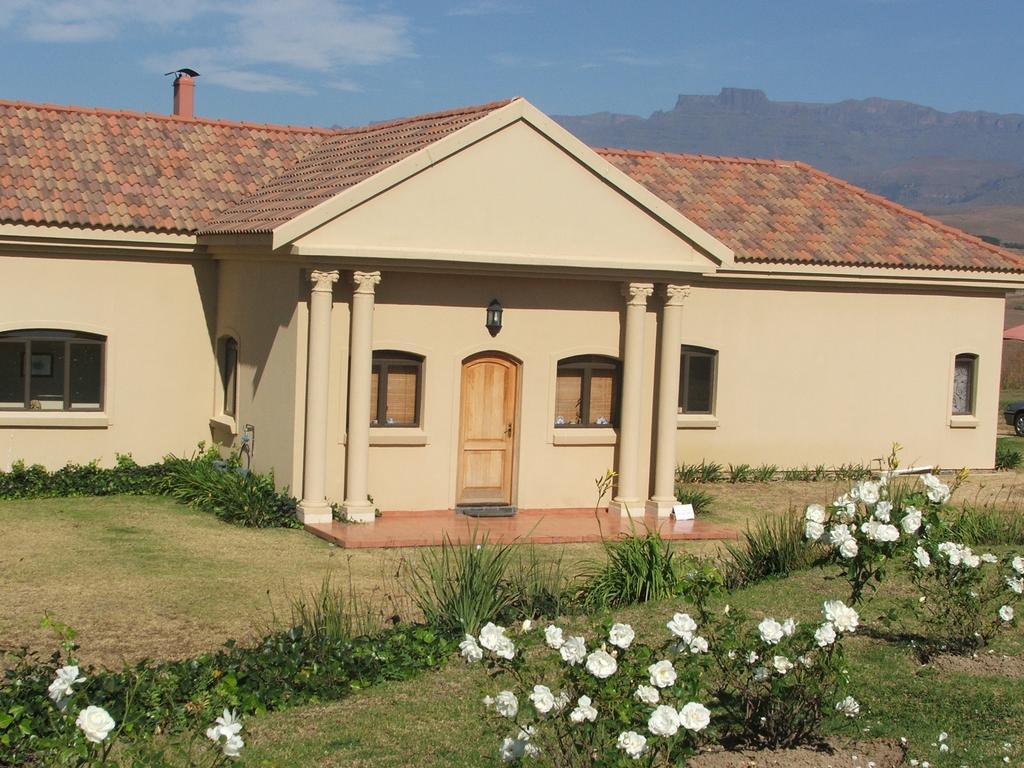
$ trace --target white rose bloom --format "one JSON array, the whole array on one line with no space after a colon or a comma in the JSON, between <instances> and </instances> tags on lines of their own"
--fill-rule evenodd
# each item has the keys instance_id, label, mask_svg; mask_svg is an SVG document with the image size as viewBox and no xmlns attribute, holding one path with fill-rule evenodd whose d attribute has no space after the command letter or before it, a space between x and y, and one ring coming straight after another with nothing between
<instances>
[{"instance_id":1,"label":"white rose bloom","mask_svg":"<svg viewBox=\"0 0 1024 768\"><path fill-rule=\"evenodd\" d=\"M576 723L580 723L585 721L594 722L598 714L596 708L593 707L590 697L584 695L579 698L577 705L570 713L570 720Z\"/></svg>"},{"instance_id":2,"label":"white rose bloom","mask_svg":"<svg viewBox=\"0 0 1024 768\"><path fill-rule=\"evenodd\" d=\"M824 524L827 519L826 509L821 504L811 504L806 508L805 519L820 524Z\"/></svg>"},{"instance_id":3,"label":"white rose bloom","mask_svg":"<svg viewBox=\"0 0 1024 768\"><path fill-rule=\"evenodd\" d=\"M472 635L467 634L464 640L459 644L460 654L466 661L470 663L479 662L483 657L483 652L476 640Z\"/></svg>"},{"instance_id":4,"label":"white rose bloom","mask_svg":"<svg viewBox=\"0 0 1024 768\"><path fill-rule=\"evenodd\" d=\"M798 658L799 663L806 668L811 668L814 664L814 659L807 655L803 655Z\"/></svg>"},{"instance_id":5,"label":"white rose bloom","mask_svg":"<svg viewBox=\"0 0 1024 768\"><path fill-rule=\"evenodd\" d=\"M76 720L76 724L83 732L88 741L94 743L100 743L106 739L110 732L115 727L116 723L106 711L100 707L91 705L81 710Z\"/></svg>"},{"instance_id":6,"label":"white rose bloom","mask_svg":"<svg viewBox=\"0 0 1024 768\"><path fill-rule=\"evenodd\" d=\"M1014 608L1008 605L1003 605L998 612L999 617L1005 622L1011 622L1014 617Z\"/></svg>"},{"instance_id":7,"label":"white rose bloom","mask_svg":"<svg viewBox=\"0 0 1024 768\"><path fill-rule=\"evenodd\" d=\"M695 621L687 613L676 613L666 626L674 635L681 638L688 643L692 638L698 627Z\"/></svg>"},{"instance_id":8,"label":"white rose bloom","mask_svg":"<svg viewBox=\"0 0 1024 768\"><path fill-rule=\"evenodd\" d=\"M524 633L529 632L533 626L533 622L529 619L524 619L521 626L521 631Z\"/></svg>"},{"instance_id":9,"label":"white rose bloom","mask_svg":"<svg viewBox=\"0 0 1024 768\"><path fill-rule=\"evenodd\" d=\"M842 601L835 600L824 602L824 613L826 617L834 626L837 631L845 633L851 633L855 631L859 623L859 616L856 610L851 607L846 606Z\"/></svg>"},{"instance_id":10,"label":"white rose bloom","mask_svg":"<svg viewBox=\"0 0 1024 768\"><path fill-rule=\"evenodd\" d=\"M752 665L758 661L759 657L757 653L752 651L747 654L746 661L748 665Z\"/></svg>"},{"instance_id":11,"label":"white rose bloom","mask_svg":"<svg viewBox=\"0 0 1024 768\"><path fill-rule=\"evenodd\" d=\"M690 702L685 705L679 711L680 724L686 729L691 731L698 732L707 727L710 722L710 712L705 706L697 702Z\"/></svg>"},{"instance_id":12,"label":"white rose bloom","mask_svg":"<svg viewBox=\"0 0 1024 768\"><path fill-rule=\"evenodd\" d=\"M562 645L559 650L562 659L572 666L582 662L586 656L586 650L584 638L581 636L570 636Z\"/></svg>"},{"instance_id":13,"label":"white rose bloom","mask_svg":"<svg viewBox=\"0 0 1024 768\"><path fill-rule=\"evenodd\" d=\"M876 541L888 543L894 542L898 540L900 535L899 530L896 526L889 524L879 524L875 530L874 537Z\"/></svg>"},{"instance_id":14,"label":"white rose bloom","mask_svg":"<svg viewBox=\"0 0 1024 768\"><path fill-rule=\"evenodd\" d=\"M965 566L973 569L979 567L981 563L981 558L972 552L970 548L964 548L962 556L962 561Z\"/></svg>"},{"instance_id":15,"label":"white rose bloom","mask_svg":"<svg viewBox=\"0 0 1024 768\"><path fill-rule=\"evenodd\" d=\"M998 562L998 558L993 554L989 553L985 553L980 556L981 561L989 564L993 564Z\"/></svg>"},{"instance_id":16,"label":"white rose bloom","mask_svg":"<svg viewBox=\"0 0 1024 768\"><path fill-rule=\"evenodd\" d=\"M794 665L786 656L776 655L773 659L773 666L777 672L782 676L792 669Z\"/></svg>"},{"instance_id":17,"label":"white rose bloom","mask_svg":"<svg viewBox=\"0 0 1024 768\"><path fill-rule=\"evenodd\" d=\"M609 643L622 649L628 649L635 637L635 633L630 625L621 623L615 623L611 628L609 634Z\"/></svg>"},{"instance_id":18,"label":"white rose bloom","mask_svg":"<svg viewBox=\"0 0 1024 768\"><path fill-rule=\"evenodd\" d=\"M852 501L848 499L842 499L835 502L836 511L836 515L841 522L849 523L856 518L857 511L856 504Z\"/></svg>"},{"instance_id":19,"label":"white rose bloom","mask_svg":"<svg viewBox=\"0 0 1024 768\"><path fill-rule=\"evenodd\" d=\"M510 638L502 637L497 643L493 651L498 657L510 660L515 657L515 647Z\"/></svg>"},{"instance_id":20,"label":"white rose bloom","mask_svg":"<svg viewBox=\"0 0 1024 768\"><path fill-rule=\"evenodd\" d=\"M808 519L805 524L805 537L811 541L819 541L824 534L825 530L822 524Z\"/></svg>"},{"instance_id":21,"label":"white rose bloom","mask_svg":"<svg viewBox=\"0 0 1024 768\"><path fill-rule=\"evenodd\" d=\"M764 618L757 627L761 637L764 642L771 645L777 644L784 636L782 625L772 618Z\"/></svg>"},{"instance_id":22,"label":"white rose bloom","mask_svg":"<svg viewBox=\"0 0 1024 768\"><path fill-rule=\"evenodd\" d=\"M492 622L488 622L480 631L479 640L479 644L487 650L494 651L505 637L506 628L496 625Z\"/></svg>"},{"instance_id":23,"label":"white rose bloom","mask_svg":"<svg viewBox=\"0 0 1024 768\"><path fill-rule=\"evenodd\" d=\"M678 731L680 724L680 720L679 715L675 709L666 705L660 705L655 708L648 721L648 730L652 735L667 737L672 736Z\"/></svg>"},{"instance_id":24,"label":"white rose bloom","mask_svg":"<svg viewBox=\"0 0 1024 768\"><path fill-rule=\"evenodd\" d=\"M856 539L852 538L849 538L841 544L839 550L840 554L843 558L850 559L856 557L859 551L859 545Z\"/></svg>"},{"instance_id":25,"label":"white rose bloom","mask_svg":"<svg viewBox=\"0 0 1024 768\"><path fill-rule=\"evenodd\" d=\"M545 643L551 648L557 650L561 648L564 642L563 632L561 628L550 624L545 630Z\"/></svg>"},{"instance_id":26,"label":"white rose bloom","mask_svg":"<svg viewBox=\"0 0 1024 768\"><path fill-rule=\"evenodd\" d=\"M709 649L709 643L704 637L698 636L692 639L689 645L689 651L693 654L698 654L707 653Z\"/></svg>"},{"instance_id":27,"label":"white rose bloom","mask_svg":"<svg viewBox=\"0 0 1024 768\"><path fill-rule=\"evenodd\" d=\"M757 682L762 682L771 678L771 672L767 667L759 666L753 670L753 679Z\"/></svg>"},{"instance_id":28,"label":"white rose bloom","mask_svg":"<svg viewBox=\"0 0 1024 768\"><path fill-rule=\"evenodd\" d=\"M950 497L950 492L948 486L943 483L935 476L930 473L921 476L922 483L926 486L926 494L929 500L934 503L945 503Z\"/></svg>"},{"instance_id":29,"label":"white rose bloom","mask_svg":"<svg viewBox=\"0 0 1024 768\"><path fill-rule=\"evenodd\" d=\"M639 701L651 705L656 705L660 700L660 693L656 687L645 685L640 685L633 696Z\"/></svg>"},{"instance_id":30,"label":"white rose bloom","mask_svg":"<svg viewBox=\"0 0 1024 768\"><path fill-rule=\"evenodd\" d=\"M662 660L648 667L648 671L650 676L650 681L652 685L658 688L665 688L674 684L676 680L677 675L671 661L667 660Z\"/></svg>"},{"instance_id":31,"label":"white rose bloom","mask_svg":"<svg viewBox=\"0 0 1024 768\"><path fill-rule=\"evenodd\" d=\"M877 503L873 514L874 518L882 522L888 523L891 519L892 503L886 500L882 500Z\"/></svg>"},{"instance_id":32,"label":"white rose bloom","mask_svg":"<svg viewBox=\"0 0 1024 768\"><path fill-rule=\"evenodd\" d=\"M586 668L593 676L604 680L614 674L617 669L617 663L614 657L603 650L596 650L587 657Z\"/></svg>"},{"instance_id":33,"label":"white rose bloom","mask_svg":"<svg viewBox=\"0 0 1024 768\"><path fill-rule=\"evenodd\" d=\"M874 540L876 537L877 528L881 525L877 520L871 519L861 524L860 528L861 532L865 534L867 538Z\"/></svg>"},{"instance_id":34,"label":"white rose bloom","mask_svg":"<svg viewBox=\"0 0 1024 768\"><path fill-rule=\"evenodd\" d=\"M831 645L835 642L837 635L834 627L829 621L819 626L815 633L814 638L818 646L823 647L827 647Z\"/></svg>"},{"instance_id":35,"label":"white rose bloom","mask_svg":"<svg viewBox=\"0 0 1024 768\"><path fill-rule=\"evenodd\" d=\"M1011 567L1020 575L1024 576L1024 557L1018 555L1013 558L1011 562Z\"/></svg>"},{"instance_id":36,"label":"white rose bloom","mask_svg":"<svg viewBox=\"0 0 1024 768\"><path fill-rule=\"evenodd\" d=\"M525 755L526 741L506 737L502 742L499 751L500 759L505 763L511 763L520 759Z\"/></svg>"},{"instance_id":37,"label":"white rose bloom","mask_svg":"<svg viewBox=\"0 0 1024 768\"><path fill-rule=\"evenodd\" d=\"M240 756L241 749L244 747L244 741L239 735L231 735L226 738L224 743L222 746L222 752L226 757L233 758Z\"/></svg>"},{"instance_id":38,"label":"white rose bloom","mask_svg":"<svg viewBox=\"0 0 1024 768\"><path fill-rule=\"evenodd\" d=\"M940 553L946 556L951 566L959 566L962 561L964 551L962 547L952 542L942 542L937 548Z\"/></svg>"},{"instance_id":39,"label":"white rose bloom","mask_svg":"<svg viewBox=\"0 0 1024 768\"><path fill-rule=\"evenodd\" d=\"M207 736L210 737L210 730L216 731L219 736L224 736L229 737L237 735L242 730L242 724L236 712L225 708L222 713L222 715L215 720L216 725L211 729L207 731Z\"/></svg>"},{"instance_id":40,"label":"white rose bloom","mask_svg":"<svg viewBox=\"0 0 1024 768\"><path fill-rule=\"evenodd\" d=\"M514 692L507 690L503 690L496 695L494 703L495 711L501 716L511 719L515 717L519 710L519 704Z\"/></svg>"},{"instance_id":41,"label":"white rose bloom","mask_svg":"<svg viewBox=\"0 0 1024 768\"><path fill-rule=\"evenodd\" d=\"M617 748L623 750L633 759L639 759L646 750L646 738L643 736L633 731L627 731L619 734L616 744Z\"/></svg>"},{"instance_id":42,"label":"white rose bloom","mask_svg":"<svg viewBox=\"0 0 1024 768\"><path fill-rule=\"evenodd\" d=\"M880 487L878 483L868 480L863 480L858 487L858 493L860 500L866 504L874 504L878 502L880 497Z\"/></svg>"},{"instance_id":43,"label":"white rose bloom","mask_svg":"<svg viewBox=\"0 0 1024 768\"><path fill-rule=\"evenodd\" d=\"M1016 594L1020 595L1024 593L1024 579L1011 577L1007 577L1006 582L1009 589Z\"/></svg>"},{"instance_id":44,"label":"white rose bloom","mask_svg":"<svg viewBox=\"0 0 1024 768\"><path fill-rule=\"evenodd\" d=\"M905 514L901 521L901 526L906 534L913 534L920 528L922 521L922 513L913 506L908 506L905 510Z\"/></svg>"},{"instance_id":45,"label":"white rose bloom","mask_svg":"<svg viewBox=\"0 0 1024 768\"><path fill-rule=\"evenodd\" d=\"M495 702L494 698L488 695L485 695L482 700L482 702L486 708L491 708Z\"/></svg>"},{"instance_id":46,"label":"white rose bloom","mask_svg":"<svg viewBox=\"0 0 1024 768\"><path fill-rule=\"evenodd\" d=\"M535 685L532 692L528 698L533 704L537 712L541 714L546 714L552 710L555 706L555 698L551 690L547 686L539 685Z\"/></svg>"},{"instance_id":47,"label":"white rose bloom","mask_svg":"<svg viewBox=\"0 0 1024 768\"><path fill-rule=\"evenodd\" d=\"M84 682L85 678L79 674L79 667L74 665L66 665L56 670L56 677L48 688L48 696L55 702L59 704L65 699L73 694L73 685Z\"/></svg>"},{"instance_id":48,"label":"white rose bloom","mask_svg":"<svg viewBox=\"0 0 1024 768\"><path fill-rule=\"evenodd\" d=\"M848 717L852 718L858 715L860 710L860 704L851 696L847 696L846 698L836 704L836 710Z\"/></svg>"},{"instance_id":49,"label":"white rose bloom","mask_svg":"<svg viewBox=\"0 0 1024 768\"><path fill-rule=\"evenodd\" d=\"M918 546L915 551L914 557L915 563L919 568L925 569L929 567L931 563L931 559L927 550L920 546Z\"/></svg>"},{"instance_id":50,"label":"white rose bloom","mask_svg":"<svg viewBox=\"0 0 1024 768\"><path fill-rule=\"evenodd\" d=\"M783 632L785 636L792 636L796 628L797 624L793 618L788 618L783 622L782 627Z\"/></svg>"},{"instance_id":51,"label":"white rose bloom","mask_svg":"<svg viewBox=\"0 0 1024 768\"><path fill-rule=\"evenodd\" d=\"M846 541L852 538L848 524L836 524L829 530L828 539L830 544L837 547L842 545Z\"/></svg>"}]
</instances>

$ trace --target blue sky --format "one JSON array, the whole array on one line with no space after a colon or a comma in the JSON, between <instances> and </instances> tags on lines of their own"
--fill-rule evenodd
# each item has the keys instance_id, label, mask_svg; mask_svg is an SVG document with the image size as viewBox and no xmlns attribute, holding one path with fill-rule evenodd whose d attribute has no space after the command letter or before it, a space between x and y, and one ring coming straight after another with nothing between
<instances>
[{"instance_id":1,"label":"blue sky","mask_svg":"<svg viewBox=\"0 0 1024 768\"><path fill-rule=\"evenodd\" d=\"M538 0L459 0L370 2L326 0L0 0L0 63L4 68L0 98L163 112L170 110L170 80L161 74L185 65L199 70L196 113L210 117L299 124L346 125L522 95L550 114L579 114L603 110L644 115L673 106L677 93L717 93L722 86L762 88L772 99L822 101L879 96L915 101L945 110L972 109L1024 113L1024 2L1017 0L721 0L546 2Z\"/></svg>"}]
</instances>

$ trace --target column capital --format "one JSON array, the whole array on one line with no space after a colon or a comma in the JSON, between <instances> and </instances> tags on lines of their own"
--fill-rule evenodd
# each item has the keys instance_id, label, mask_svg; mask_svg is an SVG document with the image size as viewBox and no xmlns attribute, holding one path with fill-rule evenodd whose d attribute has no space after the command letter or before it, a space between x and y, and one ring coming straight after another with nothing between
<instances>
[{"instance_id":1,"label":"column capital","mask_svg":"<svg viewBox=\"0 0 1024 768\"><path fill-rule=\"evenodd\" d=\"M666 306L681 306L690 293L691 289L690 285L681 285L669 284L665 286L664 294Z\"/></svg>"},{"instance_id":2,"label":"column capital","mask_svg":"<svg viewBox=\"0 0 1024 768\"><path fill-rule=\"evenodd\" d=\"M646 306L647 300L654 292L654 287L653 283L641 283L631 282L623 285L622 289L622 293L627 299L627 305L638 306Z\"/></svg>"},{"instance_id":3,"label":"column capital","mask_svg":"<svg viewBox=\"0 0 1024 768\"><path fill-rule=\"evenodd\" d=\"M320 292L333 293L333 284L339 280L339 270L314 270L309 271L309 280L313 283L312 292Z\"/></svg>"},{"instance_id":4,"label":"column capital","mask_svg":"<svg viewBox=\"0 0 1024 768\"><path fill-rule=\"evenodd\" d=\"M357 271L353 273L353 281L356 287L353 293L360 294L368 294L373 295L375 286L381 282L381 274L379 271L367 272Z\"/></svg>"}]
</instances>

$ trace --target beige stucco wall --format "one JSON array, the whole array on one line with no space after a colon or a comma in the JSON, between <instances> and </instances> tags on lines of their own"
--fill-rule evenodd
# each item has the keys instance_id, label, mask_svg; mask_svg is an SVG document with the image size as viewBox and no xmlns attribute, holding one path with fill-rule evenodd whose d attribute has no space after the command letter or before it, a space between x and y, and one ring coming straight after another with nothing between
<instances>
[{"instance_id":1,"label":"beige stucco wall","mask_svg":"<svg viewBox=\"0 0 1024 768\"><path fill-rule=\"evenodd\" d=\"M520 410L514 499L521 508L551 508L589 506L595 503L594 479L615 464L615 434L609 429L593 436L601 445L554 445L554 378L557 359L579 354L621 355L619 326L624 305L619 283L529 278L449 276L385 272L378 287L374 316L374 348L404 350L425 356L422 430L371 429L369 490L382 510L446 509L454 506L461 362L468 356L487 350L503 352L521 361ZM335 500L343 496L348 307L352 291L349 276L344 274L335 294L331 396L331 435L328 450L328 497ZM484 308L495 297L504 305L504 328L493 340L484 327ZM655 327L653 314L649 314L644 388L652 391ZM644 432L650 431L651 396L646 397ZM383 444L398 441L425 443L413 445Z\"/></svg>"},{"instance_id":2,"label":"beige stucco wall","mask_svg":"<svg viewBox=\"0 0 1024 768\"><path fill-rule=\"evenodd\" d=\"M253 468L262 472L273 470L279 485L290 487L296 495L301 495L302 436L305 395L305 350L308 286L303 270L296 266L264 262L224 261L219 263L219 288L217 337L233 336L238 342L239 359L237 416L234 421L239 435L247 423L255 428ZM218 437L225 443L238 441L228 431L218 430ZM222 397L218 391L215 405L220 406Z\"/></svg>"},{"instance_id":3,"label":"beige stucco wall","mask_svg":"<svg viewBox=\"0 0 1024 768\"><path fill-rule=\"evenodd\" d=\"M208 424L214 397L214 368L211 338L216 309L216 265L210 261L160 260L154 256L135 259L86 259L3 255L0 260L0 331L24 328L58 328L98 333L108 336L104 414L0 413L0 468L6 469L17 458L55 468L70 462L100 461L109 465L118 453L130 453L140 462L153 462L168 453L187 453L210 434Z\"/></svg>"},{"instance_id":4,"label":"beige stucco wall","mask_svg":"<svg viewBox=\"0 0 1024 768\"><path fill-rule=\"evenodd\" d=\"M678 457L689 463L705 458L725 463L772 463L782 467L868 461L884 455L893 440L902 443L904 464L938 464L944 467L991 468L994 456L1004 299L998 293L953 295L896 288L845 290L754 285L744 288L716 287L711 280L706 287L695 287L683 308L682 343L718 349L717 429L678 429ZM950 422L954 355L964 352L979 354L976 412L977 427L952 429Z\"/></svg>"}]
</instances>

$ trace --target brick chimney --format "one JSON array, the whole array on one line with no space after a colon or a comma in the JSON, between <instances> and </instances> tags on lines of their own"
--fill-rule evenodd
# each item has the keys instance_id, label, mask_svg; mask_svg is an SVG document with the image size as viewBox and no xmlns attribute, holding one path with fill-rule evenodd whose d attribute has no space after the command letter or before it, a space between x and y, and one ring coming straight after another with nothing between
<instances>
[{"instance_id":1,"label":"brick chimney","mask_svg":"<svg viewBox=\"0 0 1024 768\"><path fill-rule=\"evenodd\" d=\"M175 77L173 83L173 115L181 118L190 119L194 118L194 91L195 85L194 78L200 75L193 70L183 69L173 73Z\"/></svg>"}]
</instances>

